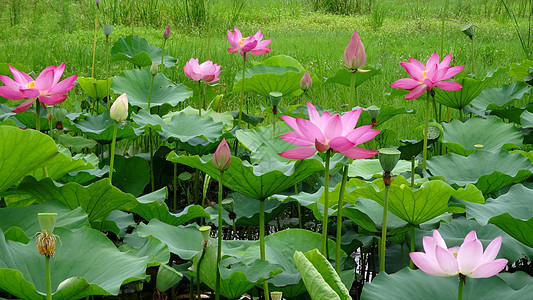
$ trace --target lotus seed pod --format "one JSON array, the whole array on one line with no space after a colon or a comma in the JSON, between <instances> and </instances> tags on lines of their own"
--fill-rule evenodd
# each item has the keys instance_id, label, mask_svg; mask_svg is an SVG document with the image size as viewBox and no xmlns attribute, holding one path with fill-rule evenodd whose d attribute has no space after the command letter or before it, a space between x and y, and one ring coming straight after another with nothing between
<instances>
[{"instance_id":1,"label":"lotus seed pod","mask_svg":"<svg viewBox=\"0 0 533 300\"><path fill-rule=\"evenodd\" d=\"M156 279L156 287L158 291L164 292L176 285L183 277L181 273L177 271L173 268L165 264L161 264L159 267Z\"/></svg>"},{"instance_id":2,"label":"lotus seed pod","mask_svg":"<svg viewBox=\"0 0 533 300\"><path fill-rule=\"evenodd\" d=\"M385 172L390 172L394 169L400 158L401 153L399 150L391 148L383 148L379 150L378 157L379 160L382 168Z\"/></svg>"},{"instance_id":3,"label":"lotus seed pod","mask_svg":"<svg viewBox=\"0 0 533 300\"><path fill-rule=\"evenodd\" d=\"M469 23L462 27L461 31L471 39L473 38L474 32L474 27L472 23Z\"/></svg>"},{"instance_id":4,"label":"lotus seed pod","mask_svg":"<svg viewBox=\"0 0 533 300\"><path fill-rule=\"evenodd\" d=\"M282 93L280 92L270 92L270 99L272 106L278 106L280 102L282 97Z\"/></svg>"},{"instance_id":5,"label":"lotus seed pod","mask_svg":"<svg viewBox=\"0 0 533 300\"><path fill-rule=\"evenodd\" d=\"M113 26L111 25L102 25L103 32L106 37L110 36L112 32L113 28Z\"/></svg>"},{"instance_id":6,"label":"lotus seed pod","mask_svg":"<svg viewBox=\"0 0 533 300\"><path fill-rule=\"evenodd\" d=\"M204 241L208 241L209 240L209 236L211 229L211 227L209 226L203 226L199 228L200 233L201 232Z\"/></svg>"},{"instance_id":7,"label":"lotus seed pod","mask_svg":"<svg viewBox=\"0 0 533 300\"><path fill-rule=\"evenodd\" d=\"M368 107L367 111L371 119L377 119L380 113L380 108L374 105Z\"/></svg>"},{"instance_id":8,"label":"lotus seed pod","mask_svg":"<svg viewBox=\"0 0 533 300\"><path fill-rule=\"evenodd\" d=\"M475 144L474 147L476 150L480 150L483 149L483 145L481 144Z\"/></svg>"},{"instance_id":9,"label":"lotus seed pod","mask_svg":"<svg viewBox=\"0 0 533 300\"><path fill-rule=\"evenodd\" d=\"M58 122L63 122L66 117L66 116L68 113L68 111L66 109L62 108L56 108L55 111L55 117Z\"/></svg>"},{"instance_id":10,"label":"lotus seed pod","mask_svg":"<svg viewBox=\"0 0 533 300\"><path fill-rule=\"evenodd\" d=\"M38 251L41 255L44 255L50 258L54 258L56 243L56 237L53 233L54 228L57 217L57 213L39 213L38 218L42 231L37 234L36 243Z\"/></svg>"},{"instance_id":11,"label":"lotus seed pod","mask_svg":"<svg viewBox=\"0 0 533 300\"><path fill-rule=\"evenodd\" d=\"M282 300L282 292L278 291L274 291L270 293L271 297L272 300Z\"/></svg>"},{"instance_id":12,"label":"lotus seed pod","mask_svg":"<svg viewBox=\"0 0 533 300\"><path fill-rule=\"evenodd\" d=\"M222 201L222 205L223 209L227 211L228 212L233 212L235 206L234 199L230 198L227 198Z\"/></svg>"},{"instance_id":13,"label":"lotus seed pod","mask_svg":"<svg viewBox=\"0 0 533 300\"><path fill-rule=\"evenodd\" d=\"M42 230L47 232L52 235L55 225L55 224L57 217L57 213L38 213L38 219Z\"/></svg>"}]
</instances>

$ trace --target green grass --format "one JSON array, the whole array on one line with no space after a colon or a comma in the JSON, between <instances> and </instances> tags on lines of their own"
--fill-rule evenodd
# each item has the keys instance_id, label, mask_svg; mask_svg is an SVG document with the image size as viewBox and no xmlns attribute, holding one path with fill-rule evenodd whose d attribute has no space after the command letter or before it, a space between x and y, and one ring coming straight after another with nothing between
<instances>
[{"instance_id":1,"label":"green grass","mask_svg":"<svg viewBox=\"0 0 533 300\"><path fill-rule=\"evenodd\" d=\"M149 40L155 46L161 46L163 28L170 23L172 34L166 45L167 54L178 58L177 68L166 70L168 78L180 83L188 81L183 72L183 66L190 57L198 57L201 61L209 59L222 66L221 81L227 87L224 108L236 108L239 94L230 92L234 77L241 67L241 56L227 52L226 30L235 25L246 35L251 35L261 28L266 39L272 39L272 53L259 57L251 56L249 64L280 54L292 56L320 78L330 77L343 65L342 56L353 30L357 29L365 46L368 58L367 65L382 69L382 75L373 78L358 88L360 106L389 104L390 106L415 108L417 115L402 116L386 123L385 127L397 131L400 138L415 138L414 128L422 122L423 100L404 101L401 97L389 97L391 82L408 75L399 63L412 57L424 61L435 51L440 52L440 34L443 0L421 0L402 2L391 0L380 1L371 11L355 15L336 15L312 10L312 2L303 0L247 0L234 25L235 11L233 7L241 0L206 0L208 18L203 26L191 28L186 22L185 1L163 1L103 0L100 4L100 24L114 24L110 46L119 37L133 33ZM41 1L13 0L0 3L0 36L0 62L21 63L38 72L48 65L66 62L65 75L91 76L93 34L96 6L93 0L45 0ZM501 65L511 65L525 58L512 23L499 1L483 0L450 0L445 25L444 54L453 53L457 65L464 65L470 71L470 41L459 29L469 21L475 25L476 61L475 69L478 76L482 76L489 70ZM314 84L311 92L313 103L337 110L349 98L348 89L342 86ZM95 77L103 79L105 72L105 38L100 28L98 35ZM523 10L530 1L516 0L509 4L524 32L527 28L527 13ZM249 94L250 106L255 114L260 114L259 105L267 102L253 94ZM110 74L115 75L132 66L125 63L114 63ZM495 80L493 86L515 81L507 75ZM285 104L303 103L306 99L302 97L287 100ZM72 103L81 97L71 97L66 100Z\"/></svg>"}]
</instances>

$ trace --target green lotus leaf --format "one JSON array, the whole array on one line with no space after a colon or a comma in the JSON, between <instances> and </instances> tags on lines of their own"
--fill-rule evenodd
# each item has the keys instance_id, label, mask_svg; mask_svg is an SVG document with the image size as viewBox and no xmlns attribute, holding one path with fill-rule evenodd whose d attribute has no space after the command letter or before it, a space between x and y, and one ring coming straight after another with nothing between
<instances>
[{"instance_id":1,"label":"green lotus leaf","mask_svg":"<svg viewBox=\"0 0 533 300\"><path fill-rule=\"evenodd\" d=\"M503 84L501 88L487 88L481 93L479 95L472 103L473 109L482 110L494 110L505 109L510 105L517 100L522 98L524 95L530 91L530 86L523 82L515 82L514 84L510 85Z\"/></svg>"},{"instance_id":2,"label":"green lotus leaf","mask_svg":"<svg viewBox=\"0 0 533 300\"><path fill-rule=\"evenodd\" d=\"M496 152L482 151L477 151L466 157L451 153L444 156L433 157L427 162L427 166L430 172L435 176L441 176L445 177L447 182L459 186L464 186L469 183L473 183L480 190L485 194L489 194L498 190L512 183L518 183L528 178L532 175L533 167L527 158L518 153L511 154L505 151Z\"/></svg>"},{"instance_id":3,"label":"green lotus leaf","mask_svg":"<svg viewBox=\"0 0 533 300\"><path fill-rule=\"evenodd\" d=\"M202 109L202 117L208 117L212 119L217 123L222 123L224 130L230 130L234 127L233 122L234 124L234 117L231 112L217 112L209 109L206 111ZM176 111L170 112L162 117L167 124L172 122L170 121L174 115L184 113L189 116L199 116L198 110L191 107L192 106L187 106L186 108L180 111Z\"/></svg>"},{"instance_id":4,"label":"green lotus leaf","mask_svg":"<svg viewBox=\"0 0 533 300\"><path fill-rule=\"evenodd\" d=\"M245 226L259 226L259 213L260 203L251 198L245 196L238 193L232 193L226 197L234 200L235 207L234 212L236 215L235 224ZM285 202L280 202L275 198L271 198L265 201L265 223L267 224L282 212L287 206ZM218 220L218 204L214 205L214 206L206 208L205 212L209 213L212 220ZM226 224L233 224L233 221L229 217L229 213L223 209L223 219Z\"/></svg>"},{"instance_id":5,"label":"green lotus leaf","mask_svg":"<svg viewBox=\"0 0 533 300\"><path fill-rule=\"evenodd\" d=\"M306 287L312 299L350 299L351 297L348 290L342 282L339 276L329 262L316 248L305 253L296 250L293 258Z\"/></svg>"},{"instance_id":6,"label":"green lotus leaf","mask_svg":"<svg viewBox=\"0 0 533 300\"><path fill-rule=\"evenodd\" d=\"M524 110L520 116L520 123L523 128L529 128L533 127L533 113L530 112L526 110Z\"/></svg>"},{"instance_id":7,"label":"green lotus leaf","mask_svg":"<svg viewBox=\"0 0 533 300\"><path fill-rule=\"evenodd\" d=\"M167 191L166 187L156 191L142 196L136 199L139 203L132 211L146 220L149 221L155 218L165 223L176 226L184 224L184 223L196 218L209 218L210 214L207 213L201 205L192 205L185 207L180 213L170 213L169 209L165 201L167 197Z\"/></svg>"},{"instance_id":8,"label":"green lotus leaf","mask_svg":"<svg viewBox=\"0 0 533 300\"><path fill-rule=\"evenodd\" d=\"M87 116L85 120L79 120L72 122L72 129L78 132L83 133L94 140L95 140L102 144L111 143L113 136L114 126L116 121L110 118L109 111L108 111L96 116ZM117 140L124 139L133 139L137 137L137 135L131 125L124 123L118 123Z\"/></svg>"},{"instance_id":9,"label":"green lotus leaf","mask_svg":"<svg viewBox=\"0 0 533 300\"><path fill-rule=\"evenodd\" d=\"M259 164L254 165L241 161L240 158L232 156L229 169L224 172L223 184L227 187L248 197L259 200L264 199L274 194L282 191L290 187L316 172L323 170L323 166L321 162L311 159L294 161L289 163L283 163L274 158L262 160ZM218 181L220 176L220 172L213 165L210 159L207 161L203 158L196 156L189 157L176 155L173 150L167 157L168 160L196 168L206 173L214 179Z\"/></svg>"},{"instance_id":10,"label":"green lotus leaf","mask_svg":"<svg viewBox=\"0 0 533 300\"><path fill-rule=\"evenodd\" d=\"M532 68L533 66L533 62L530 60L525 59L520 63L516 63L511 65L510 70L510 75L514 77L520 81L524 81L524 79L530 72L531 74L530 68Z\"/></svg>"},{"instance_id":11,"label":"green lotus leaf","mask_svg":"<svg viewBox=\"0 0 533 300\"><path fill-rule=\"evenodd\" d=\"M119 94L126 93L128 97L129 104L132 106L137 106L147 110L150 87L152 76L149 69L134 70L127 70L115 77L111 88L114 92ZM168 104L174 108L179 103L192 96L192 92L185 86L181 84L176 85L161 72L154 76L150 105L151 108Z\"/></svg>"},{"instance_id":12,"label":"green lotus leaf","mask_svg":"<svg viewBox=\"0 0 533 300\"><path fill-rule=\"evenodd\" d=\"M300 72L305 72L306 70L300 62L292 57L285 55L276 55L278 56L274 56L270 57L259 63L268 66L269 66L291 67L296 69Z\"/></svg>"},{"instance_id":13,"label":"green lotus leaf","mask_svg":"<svg viewBox=\"0 0 533 300\"><path fill-rule=\"evenodd\" d=\"M343 215L351 220L363 229L373 234L378 236L382 234L383 211L383 207L375 201L364 198L359 198L355 204L346 204L343 210ZM387 236L394 236L402 233L408 231L411 227L408 223L398 217L389 211L388 213L387 230Z\"/></svg>"},{"instance_id":14,"label":"green lotus leaf","mask_svg":"<svg viewBox=\"0 0 533 300\"><path fill-rule=\"evenodd\" d=\"M244 113L242 113L242 121L243 121L255 127L256 126L264 120L264 118L262 117L252 115ZM235 121L237 121L239 117L239 111L235 111L237 110L233 111L229 111L229 112L233 117Z\"/></svg>"},{"instance_id":15,"label":"green lotus leaf","mask_svg":"<svg viewBox=\"0 0 533 300\"><path fill-rule=\"evenodd\" d=\"M533 106L529 105L521 108L519 107L515 107L511 106L504 109L498 109L492 110L491 109L490 114L517 124L521 124L522 120L522 116L526 111L528 112L532 112L533 110ZM486 113L490 111L484 111L481 113L477 113L482 117L486 117ZM526 121L526 126L527 124L527 120ZM527 117L527 113L525 116Z\"/></svg>"},{"instance_id":16,"label":"green lotus leaf","mask_svg":"<svg viewBox=\"0 0 533 300\"><path fill-rule=\"evenodd\" d=\"M125 243L118 248L123 252L128 252L132 253L138 257L145 257L147 256L152 258L152 261L148 263L148 267L149 267L167 264L170 260L170 252L168 246L160 241L160 240L152 237L148 237L144 238L138 236L136 232L135 231L131 234L125 235L123 241ZM134 235L138 237L135 238L130 238Z\"/></svg>"},{"instance_id":17,"label":"green lotus leaf","mask_svg":"<svg viewBox=\"0 0 533 300\"><path fill-rule=\"evenodd\" d=\"M126 158L120 155L115 155L114 164L114 171L112 181L113 185L126 193L130 193L136 197L142 194L146 186L150 181L150 167L148 161L138 156ZM109 158L104 159L100 165L109 164Z\"/></svg>"},{"instance_id":18,"label":"green lotus leaf","mask_svg":"<svg viewBox=\"0 0 533 300\"><path fill-rule=\"evenodd\" d=\"M43 174L42 167L47 166L48 176L53 179L57 179L69 172L89 168L82 160L76 160L62 153L60 153L53 139L46 135L33 130L23 130L10 126L0 126L0 166L0 192L4 191L13 185L19 182L27 175L31 175L37 178L43 178Z\"/></svg>"},{"instance_id":19,"label":"green lotus leaf","mask_svg":"<svg viewBox=\"0 0 533 300\"><path fill-rule=\"evenodd\" d=\"M503 148L519 148L522 146L523 134L512 124L508 124L501 122L498 118L490 117L488 119L472 118L463 123L455 118L449 123L443 123L444 136L442 141L450 151L465 156L467 156L475 152L474 145L479 144L483 145L483 150L494 151L498 151Z\"/></svg>"},{"instance_id":20,"label":"green lotus leaf","mask_svg":"<svg viewBox=\"0 0 533 300\"><path fill-rule=\"evenodd\" d=\"M220 271L220 294L227 299L237 299L255 286L272 277L282 272L282 271L277 265L258 259L249 264L244 264L240 262L235 263L233 259L225 259L220 262L221 266ZM209 246L207 248L200 267L200 280L214 291L216 286L217 262L217 247ZM193 259L193 271L197 277L197 265L202 253L198 253Z\"/></svg>"},{"instance_id":21,"label":"green lotus leaf","mask_svg":"<svg viewBox=\"0 0 533 300\"><path fill-rule=\"evenodd\" d=\"M374 177L381 177L383 173L379 160L375 159L357 159L352 162L349 167L348 176L351 177L360 177L364 179L370 179ZM400 160L396 166L391 172L394 176L404 172L411 172L411 161Z\"/></svg>"},{"instance_id":22,"label":"green lotus leaf","mask_svg":"<svg viewBox=\"0 0 533 300\"><path fill-rule=\"evenodd\" d=\"M420 270L412 270L406 267L400 271L390 275L382 272L376 276L372 282L366 284L360 299L365 300L405 299L416 300L425 300L429 299L450 300L457 300L458 280L456 276L446 277L439 277L429 275ZM467 277L463 292L463 299L527 299L533 292L533 287L530 285L515 289L510 286L502 279L501 274L485 279L475 279ZM516 273L506 275L506 280L510 280L507 276L511 277L524 278Z\"/></svg>"},{"instance_id":23,"label":"green lotus leaf","mask_svg":"<svg viewBox=\"0 0 533 300\"><path fill-rule=\"evenodd\" d=\"M439 232L445 240L448 247L460 246L464 241L466 235L474 229L478 238L482 242L484 250L493 240L499 236L502 236L502 245L497 257L500 258L507 258L510 264L518 260L524 256L531 258L533 257L533 249L526 246L515 240L509 235L493 224L483 225L476 221L472 220L467 220L463 218L455 218L450 222L441 224L439 228ZM432 235L429 231L426 235ZM421 239L419 245L421 246Z\"/></svg>"},{"instance_id":24,"label":"green lotus leaf","mask_svg":"<svg viewBox=\"0 0 533 300\"><path fill-rule=\"evenodd\" d=\"M140 258L128 253L120 252L108 238L96 230L84 228L73 231L62 228L56 228L55 232L61 239L61 243L57 245L54 259L50 261L52 273L52 290L54 299L78 299L93 295L118 295L122 284L146 278L145 271L150 258L145 256ZM44 298L46 294L45 282L44 257L36 251L34 243L23 244L5 240L2 230L0 230L0 288L20 298L40 300Z\"/></svg>"},{"instance_id":25,"label":"green lotus leaf","mask_svg":"<svg viewBox=\"0 0 533 300\"><path fill-rule=\"evenodd\" d=\"M5 237L6 241L13 241L21 243L26 244L31 240L28 236L24 231L24 230L19 227L15 226L12 226L4 232Z\"/></svg>"},{"instance_id":26,"label":"green lotus leaf","mask_svg":"<svg viewBox=\"0 0 533 300\"><path fill-rule=\"evenodd\" d=\"M121 37L116 41L111 50L111 56L110 60L111 62L123 60L128 61L138 67L151 66L153 61L156 61L160 65L162 54L162 49L159 47L155 47L148 43L146 39L135 35L131 35L126 37ZM169 68L175 65L177 61L175 58L165 55L163 62L164 66Z\"/></svg>"},{"instance_id":27,"label":"green lotus leaf","mask_svg":"<svg viewBox=\"0 0 533 300\"><path fill-rule=\"evenodd\" d=\"M269 97L270 92L281 92L285 98L295 96L301 93L300 84L301 79L304 73L293 67L270 66L262 64L258 64L245 70L245 78L244 91L257 93L265 97ZM237 73L233 87L233 92L240 92L242 89L242 71Z\"/></svg>"},{"instance_id":28,"label":"green lotus leaf","mask_svg":"<svg viewBox=\"0 0 533 300\"><path fill-rule=\"evenodd\" d=\"M148 128L152 129L153 134L158 132L156 131L161 131L162 127L166 126L165 122L159 115L155 114L150 114L147 109L141 109L136 113L132 113L131 118L137 125L141 129L148 133Z\"/></svg>"},{"instance_id":29,"label":"green lotus leaf","mask_svg":"<svg viewBox=\"0 0 533 300\"><path fill-rule=\"evenodd\" d=\"M81 184L85 184L96 179L96 178L100 178L109 173L109 166L105 166L101 169L93 169L70 172L62 177L58 181L63 183L74 182Z\"/></svg>"},{"instance_id":30,"label":"green lotus leaf","mask_svg":"<svg viewBox=\"0 0 533 300\"><path fill-rule=\"evenodd\" d=\"M85 148L93 148L95 147L97 143L93 140L87 139L82 136L73 136L69 134L63 134L59 136L59 142L65 147L70 149L74 151L80 151Z\"/></svg>"},{"instance_id":31,"label":"green lotus leaf","mask_svg":"<svg viewBox=\"0 0 533 300\"><path fill-rule=\"evenodd\" d=\"M24 112L18 113L13 118L17 120L22 124L28 128L35 129L36 127L36 115L35 108L31 107ZM40 130L45 131L49 130L49 125L47 117L47 110L41 107L40 114L41 118L40 119ZM54 119L52 122L52 128L55 128L56 121Z\"/></svg>"},{"instance_id":32,"label":"green lotus leaf","mask_svg":"<svg viewBox=\"0 0 533 300\"><path fill-rule=\"evenodd\" d=\"M355 88L361 84L372 77L381 74L382 70L367 66L363 69L371 71L367 72L357 72L353 73L349 70L345 68L337 69L335 76L326 79L325 82L326 84L331 83L335 83L350 87L351 81L352 76L355 76Z\"/></svg>"},{"instance_id":33,"label":"green lotus leaf","mask_svg":"<svg viewBox=\"0 0 533 300\"><path fill-rule=\"evenodd\" d=\"M106 80L96 80L95 78L79 77L76 80L82 89L87 95L93 99L98 100L102 100L106 98L108 94L110 95L114 94L112 92L107 90L111 86L113 81L113 77L109 78Z\"/></svg>"},{"instance_id":34,"label":"green lotus leaf","mask_svg":"<svg viewBox=\"0 0 533 300\"><path fill-rule=\"evenodd\" d=\"M309 209L312 211L315 218L320 221L322 220L324 212L324 205L317 200L324 196L324 188L320 187L318 191L311 193L301 192L295 195L290 196L277 194L272 196L271 199L275 198L283 202L290 200L296 200L300 205ZM334 205L331 205L328 210L328 215L330 216L334 215L338 211Z\"/></svg>"},{"instance_id":35,"label":"green lotus leaf","mask_svg":"<svg viewBox=\"0 0 533 300\"><path fill-rule=\"evenodd\" d=\"M498 216L492 217L489 221L489 223L494 224L511 236L523 244L533 248L533 217L527 220L523 220L514 218L508 213L503 214Z\"/></svg>"},{"instance_id":36,"label":"green lotus leaf","mask_svg":"<svg viewBox=\"0 0 533 300\"><path fill-rule=\"evenodd\" d=\"M134 220L133 214L125 212L119 210L115 210L110 213L109 217L104 221L102 232L103 231L109 231L114 233L118 238L122 238L125 236L126 232L130 227L135 228L137 224Z\"/></svg>"},{"instance_id":37,"label":"green lotus leaf","mask_svg":"<svg viewBox=\"0 0 533 300\"><path fill-rule=\"evenodd\" d=\"M495 199L491 198L487 199L484 204L466 202L462 202L466 207L466 214L467 218L474 218L481 224L487 224L490 218L506 213L508 213L513 217L519 219L526 220L533 216L533 190L530 189L520 184L512 186L507 193L502 195Z\"/></svg>"},{"instance_id":38,"label":"green lotus leaf","mask_svg":"<svg viewBox=\"0 0 533 300\"><path fill-rule=\"evenodd\" d=\"M435 89L435 101L451 108L462 109L475 99L490 83L495 77L506 72L508 70L504 68L500 68L491 71L481 80L472 78L471 76L466 74L465 70L456 76L455 82L459 83L463 88L456 91L447 91L439 89Z\"/></svg>"},{"instance_id":39,"label":"green lotus leaf","mask_svg":"<svg viewBox=\"0 0 533 300\"><path fill-rule=\"evenodd\" d=\"M256 129L252 129L247 131L242 130L236 131L236 136L240 143L250 151L250 157L253 163L257 163L266 157L273 157L287 163L289 159L283 157L278 154L279 153L295 148L296 146L281 139L280 135L288 133L293 130L284 122L276 122L276 137L273 139L273 129L272 125L266 126L261 126Z\"/></svg>"},{"instance_id":40,"label":"green lotus leaf","mask_svg":"<svg viewBox=\"0 0 533 300\"><path fill-rule=\"evenodd\" d=\"M209 117L201 117L197 115L188 115L184 113L179 113L172 116L169 123L162 127L160 134L163 139L180 140L178 141L186 142L195 137L200 137L205 139L210 142L217 141L222 134L223 124L218 122L213 121L213 119Z\"/></svg>"},{"instance_id":41,"label":"green lotus leaf","mask_svg":"<svg viewBox=\"0 0 533 300\"><path fill-rule=\"evenodd\" d=\"M34 203L42 203L52 199L57 199L72 209L80 207L88 214L89 221L94 222L100 222L106 219L114 209L132 210L138 203L133 195L124 193L117 188L112 186L108 178L100 180L88 186L83 186L77 183L72 182L59 186L54 183L50 178L46 178L39 181L31 177L26 177L19 185L17 189L4 193L6 194L5 201L8 206L27 206Z\"/></svg>"},{"instance_id":42,"label":"green lotus leaf","mask_svg":"<svg viewBox=\"0 0 533 300\"><path fill-rule=\"evenodd\" d=\"M399 108L391 106L386 105L382 105L378 116L376 119L376 126L380 126L387 121L398 115L409 114L414 114L416 110L405 108ZM368 112L368 108L364 108L361 114L357 124L358 126L369 125L371 124L371 118Z\"/></svg>"},{"instance_id":43,"label":"green lotus leaf","mask_svg":"<svg viewBox=\"0 0 533 300\"><path fill-rule=\"evenodd\" d=\"M282 291L285 298L293 298L305 292L306 290L294 260L294 251L307 252L316 248L320 248L321 242L321 234L301 229L289 229L280 231L265 237L265 249L266 261L270 262L274 262L279 265L283 272L269 279L269 285L271 285L273 290L277 290ZM259 245L259 241L257 241L246 249L243 258L244 264L249 264L260 258ZM329 240L328 245L329 253L335 253L336 242ZM341 255L341 263L346 258L346 254L342 250Z\"/></svg>"},{"instance_id":44,"label":"green lotus leaf","mask_svg":"<svg viewBox=\"0 0 533 300\"><path fill-rule=\"evenodd\" d=\"M73 210L57 200L51 200L44 203L25 207L16 207L0 208L0 227L7 229L11 228L15 226L21 229L29 237L33 237L37 232L41 231L41 227L38 221L37 214L40 213L49 213L54 212L58 214L55 226L57 228L77 229L86 226L90 226L87 215L80 207Z\"/></svg>"}]
</instances>

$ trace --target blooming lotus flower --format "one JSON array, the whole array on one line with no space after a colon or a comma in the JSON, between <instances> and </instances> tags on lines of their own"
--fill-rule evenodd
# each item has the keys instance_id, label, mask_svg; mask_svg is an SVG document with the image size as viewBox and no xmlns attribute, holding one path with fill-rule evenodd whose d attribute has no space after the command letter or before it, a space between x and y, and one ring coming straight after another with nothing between
<instances>
[{"instance_id":1,"label":"blooming lotus flower","mask_svg":"<svg viewBox=\"0 0 533 300\"><path fill-rule=\"evenodd\" d=\"M367 125L355 128L362 110L362 108L348 112L341 116L337 114L332 116L328 111L323 112L321 116L316 109L311 103L307 102L308 113L310 120L282 116L283 120L295 130L281 136L282 139L288 142L302 147L297 148L280 153L281 156L292 159L303 159L313 156L317 151L324 152L331 149L353 159L359 159L372 157L378 153L377 151L354 147L374 138L380 131L373 129L371 125Z\"/></svg>"},{"instance_id":2,"label":"blooming lotus flower","mask_svg":"<svg viewBox=\"0 0 533 300\"><path fill-rule=\"evenodd\" d=\"M353 72L357 71L362 72L367 72L370 70L362 70L362 69L366 63L366 55L365 50L357 31L354 31L349 42L349 43L345 49L344 54L344 66L348 69L352 70Z\"/></svg>"},{"instance_id":3,"label":"blooming lotus flower","mask_svg":"<svg viewBox=\"0 0 533 300\"><path fill-rule=\"evenodd\" d=\"M403 78L396 81L390 86L393 88L399 88L406 89L411 91L405 97L406 100L411 100L416 98L423 94L427 90L431 90L435 87L450 91L462 89L462 86L458 83L451 81L446 81L463 70L464 66L450 67L449 66L451 59L451 54L446 56L439 64L439 57L437 53L434 53L428 60L425 66L416 59L410 58L410 63L402 62L401 64L406 70L411 78Z\"/></svg>"},{"instance_id":4,"label":"blooming lotus flower","mask_svg":"<svg viewBox=\"0 0 533 300\"><path fill-rule=\"evenodd\" d=\"M219 80L218 75L219 77L220 71L220 66L216 64L209 60L199 64L199 60L196 58L192 58L184 65L184 71L186 76L196 81L202 80L209 83L215 82Z\"/></svg>"},{"instance_id":5,"label":"blooming lotus flower","mask_svg":"<svg viewBox=\"0 0 533 300\"><path fill-rule=\"evenodd\" d=\"M8 99L15 100L28 99L13 110L16 113L25 111L39 98L44 108L44 104L53 105L63 102L67 97L66 93L74 87L73 82L77 79L77 75L71 76L60 82L59 81L64 70L65 64L63 63L59 66L53 65L45 68L35 80L27 74L16 69L10 65L8 65L13 75L14 80L6 76L0 75L0 79L6 86L0 86L0 96Z\"/></svg>"},{"instance_id":6,"label":"blooming lotus flower","mask_svg":"<svg viewBox=\"0 0 533 300\"><path fill-rule=\"evenodd\" d=\"M128 94L124 93L116 99L112 105L110 109L110 117L117 122L122 122L126 120L128 115L128 100L127 95Z\"/></svg>"},{"instance_id":7,"label":"blooming lotus flower","mask_svg":"<svg viewBox=\"0 0 533 300\"><path fill-rule=\"evenodd\" d=\"M305 91L311 88L312 84L312 80L310 76L309 72L306 72L303 76L300 83L300 88L304 91Z\"/></svg>"},{"instance_id":8,"label":"blooming lotus flower","mask_svg":"<svg viewBox=\"0 0 533 300\"><path fill-rule=\"evenodd\" d=\"M263 35L260 30L254 35L244 38L238 28L234 27L234 34L229 29L227 32L227 37L228 41L233 47L227 49L228 52L233 53L237 52L242 56L244 56L244 53L250 53L257 56L267 53L271 52L271 48L266 48L273 40L266 40L262 41Z\"/></svg>"},{"instance_id":9,"label":"blooming lotus flower","mask_svg":"<svg viewBox=\"0 0 533 300\"><path fill-rule=\"evenodd\" d=\"M498 274L507 264L507 259L495 259L500 249L502 240L501 235L493 240L483 252L483 244L477 238L475 231L471 231L465 238L463 244L459 247L455 247L448 249L445 242L437 230L433 230L433 237L426 236L422 239L425 252L413 252L409 254L414 264L423 271L431 275L444 277L458 275L467 276L473 278L486 278Z\"/></svg>"},{"instance_id":10,"label":"blooming lotus flower","mask_svg":"<svg viewBox=\"0 0 533 300\"><path fill-rule=\"evenodd\" d=\"M230 165L231 161L231 153L228 145L224 137L223 139L217 148L212 158L212 160L213 166L222 172L228 169Z\"/></svg>"}]
</instances>

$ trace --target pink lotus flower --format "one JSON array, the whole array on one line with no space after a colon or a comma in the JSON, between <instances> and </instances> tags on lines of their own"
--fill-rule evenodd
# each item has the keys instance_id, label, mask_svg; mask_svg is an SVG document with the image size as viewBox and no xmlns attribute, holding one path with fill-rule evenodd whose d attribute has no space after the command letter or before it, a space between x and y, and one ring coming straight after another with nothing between
<instances>
[{"instance_id":1,"label":"pink lotus flower","mask_svg":"<svg viewBox=\"0 0 533 300\"><path fill-rule=\"evenodd\" d=\"M231 153L228 145L224 137L223 139L217 148L212 158L212 163L215 168L222 172L228 169L230 165L231 161Z\"/></svg>"},{"instance_id":2,"label":"pink lotus flower","mask_svg":"<svg viewBox=\"0 0 533 300\"><path fill-rule=\"evenodd\" d=\"M220 71L220 66L216 64L209 60L204 62L199 65L199 60L196 58L192 58L184 65L184 71L186 76L196 81L202 80L209 83L215 82L219 80L218 75L219 77Z\"/></svg>"},{"instance_id":3,"label":"pink lotus flower","mask_svg":"<svg viewBox=\"0 0 533 300\"><path fill-rule=\"evenodd\" d=\"M168 39L169 38L171 33L170 26L167 26L164 30L163 35L164 39Z\"/></svg>"},{"instance_id":4,"label":"pink lotus flower","mask_svg":"<svg viewBox=\"0 0 533 300\"><path fill-rule=\"evenodd\" d=\"M380 131L373 129L371 125L366 125L355 129L358 120L362 110L362 108L348 112L341 116L337 114L332 116L328 111L323 112L321 117L316 109L311 103L307 102L308 111L310 120L282 116L283 120L295 130L281 136L282 139L288 142L302 147L297 148L280 153L281 156L292 159L304 159L310 157L316 153L316 151L323 152L331 149L353 159L359 159L372 157L378 153L377 151L354 147L374 138Z\"/></svg>"},{"instance_id":5,"label":"pink lotus flower","mask_svg":"<svg viewBox=\"0 0 533 300\"><path fill-rule=\"evenodd\" d=\"M423 94L427 90L431 90L435 87L450 91L462 89L462 86L458 83L451 81L446 81L463 70L464 66L450 67L449 66L451 59L451 54L445 57L442 62L439 63L439 57L437 53L434 53L428 60L425 66L417 60L410 58L410 63L402 62L401 64L406 70L411 78L403 78L396 81L390 86L393 88L397 88L406 89L411 91L405 97L406 100L411 100L416 98Z\"/></svg>"},{"instance_id":6,"label":"pink lotus flower","mask_svg":"<svg viewBox=\"0 0 533 300\"><path fill-rule=\"evenodd\" d=\"M477 238L475 231L471 231L465 238L463 244L459 247L455 247L448 249L445 242L437 230L433 230L433 237L426 236L422 239L425 252L413 252L409 254L414 264L424 272L431 275L444 277L458 275L459 274L473 278L487 278L499 273L507 264L507 259L495 259L500 249L502 240L501 235L493 240L483 252L483 245Z\"/></svg>"},{"instance_id":7,"label":"pink lotus flower","mask_svg":"<svg viewBox=\"0 0 533 300\"><path fill-rule=\"evenodd\" d=\"M367 59L364 47L358 34L357 31L354 31L349 42L349 43L345 49L344 54L344 66L348 69L352 70L354 72L358 71L361 72L367 72L371 70L362 70L366 63L366 59Z\"/></svg>"},{"instance_id":8,"label":"pink lotus flower","mask_svg":"<svg viewBox=\"0 0 533 300\"><path fill-rule=\"evenodd\" d=\"M310 72L306 72L303 76L300 82L300 88L304 91L306 91L312 87L312 80L309 73Z\"/></svg>"},{"instance_id":9,"label":"pink lotus flower","mask_svg":"<svg viewBox=\"0 0 533 300\"><path fill-rule=\"evenodd\" d=\"M0 79L6 86L0 86L0 96L13 100L28 99L13 110L16 113L26 111L38 98L44 108L44 104L53 105L63 102L67 97L66 93L74 87L73 82L77 79L77 75L71 76L64 80L59 82L64 70L65 64L63 63L59 66L53 65L45 68L35 80L27 74L16 69L10 65L9 67L13 75L14 80L6 76L0 75Z\"/></svg>"},{"instance_id":10,"label":"pink lotus flower","mask_svg":"<svg viewBox=\"0 0 533 300\"><path fill-rule=\"evenodd\" d=\"M244 56L244 53L250 53L257 56L267 53L271 52L271 48L266 48L273 40L266 40L262 41L263 35L260 30L254 35L244 38L238 28L234 27L234 34L229 29L227 32L227 37L228 41L233 47L227 49L228 52L233 53L237 52L242 56Z\"/></svg>"}]
</instances>

